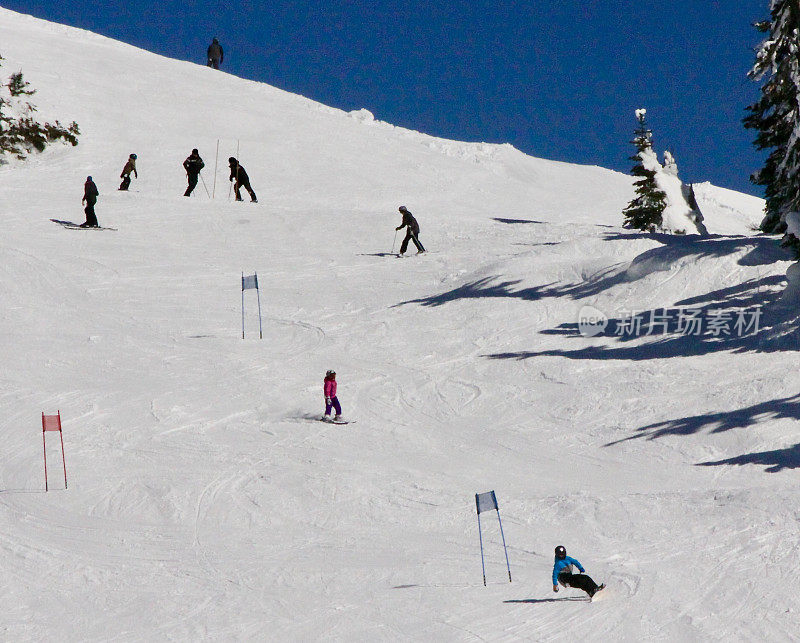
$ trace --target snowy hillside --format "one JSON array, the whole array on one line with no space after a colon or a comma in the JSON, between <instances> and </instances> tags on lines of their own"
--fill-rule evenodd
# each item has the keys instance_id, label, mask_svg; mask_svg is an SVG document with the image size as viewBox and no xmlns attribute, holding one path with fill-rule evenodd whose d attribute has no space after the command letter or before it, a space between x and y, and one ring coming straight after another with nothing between
<instances>
[{"instance_id":1,"label":"snowy hillside","mask_svg":"<svg viewBox=\"0 0 800 643\"><path fill-rule=\"evenodd\" d=\"M787 262L771 238L752 235L761 215L761 201L707 185L695 187L710 238L645 236L621 229L622 210L633 194L631 178L608 170L534 159L509 147L445 141L326 107L280 90L0 9L0 48L4 77L20 68L34 87L41 116L79 122L82 142L0 168L0 302L0 334L4 344L0 399L0 600L0 639L11 641L268 640L272 641L673 640L790 640L796 637L800 600L796 591L800 398L795 314L778 300ZM723 309L752 311L764 304L758 327L747 334L683 336L674 330L635 337L623 333L629 315L697 310L707 324ZM576 589L551 592L552 549L560 543L608 588L589 604ZM482 582L474 493L496 490L514 580L508 584L498 522L483 515L488 588ZM59 479L57 440L48 437L51 491L44 493L40 414L61 409L69 489ZM397 259L390 255L401 203L418 217L428 254ZM68 231L49 219L82 221L82 185L89 174L99 186L98 221L118 231ZM201 184L189 199L181 163L195 146L206 161L205 186L213 192L216 140L221 141L214 201ZM323 375L336 368L347 427L321 423ZM238 151L260 203L229 201L226 159ZM240 275L259 272L265 338L259 341L254 292L247 291L247 339L241 340ZM135 151L140 172L129 193L116 191L123 163ZM580 334L588 306L609 318L595 337Z\"/></svg>"}]
</instances>

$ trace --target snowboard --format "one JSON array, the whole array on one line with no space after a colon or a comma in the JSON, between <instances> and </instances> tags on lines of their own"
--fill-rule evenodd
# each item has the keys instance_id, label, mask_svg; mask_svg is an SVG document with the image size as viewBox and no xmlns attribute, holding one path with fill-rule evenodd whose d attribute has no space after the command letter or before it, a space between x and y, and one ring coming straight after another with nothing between
<instances>
[{"instance_id":1,"label":"snowboard","mask_svg":"<svg viewBox=\"0 0 800 643\"><path fill-rule=\"evenodd\" d=\"M604 589L606 588L605 583L601 583L595 591L594 595L590 597L590 602L593 601L596 596Z\"/></svg>"},{"instance_id":2,"label":"snowboard","mask_svg":"<svg viewBox=\"0 0 800 643\"><path fill-rule=\"evenodd\" d=\"M93 227L83 227L79 224L69 221L65 221L54 219L50 220L60 225L66 229L89 230L100 230L117 231L117 228L99 226Z\"/></svg>"}]
</instances>

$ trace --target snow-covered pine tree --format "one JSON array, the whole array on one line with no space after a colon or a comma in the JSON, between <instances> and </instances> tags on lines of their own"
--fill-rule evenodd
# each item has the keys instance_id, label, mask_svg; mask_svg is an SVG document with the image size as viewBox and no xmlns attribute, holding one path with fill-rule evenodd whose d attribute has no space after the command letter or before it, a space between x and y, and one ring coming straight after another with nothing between
<instances>
[{"instance_id":1,"label":"snow-covered pine tree","mask_svg":"<svg viewBox=\"0 0 800 643\"><path fill-rule=\"evenodd\" d=\"M645 119L646 109L640 109L635 112L639 125L635 132L635 137L632 143L637 147L637 153L629 159L636 162L631 171L632 175L641 178L635 182L636 196L628 205L623 212L625 218L623 226L651 232L655 231L662 223L662 216L667 204L666 195L658 186L655 179L656 170L648 169L645 165L645 156L656 158L652 145L652 132L647 127Z\"/></svg>"},{"instance_id":2,"label":"snow-covered pine tree","mask_svg":"<svg viewBox=\"0 0 800 643\"><path fill-rule=\"evenodd\" d=\"M770 20L757 23L756 28L767 36L757 51L755 63L748 76L755 81L763 81L759 100L746 108L749 114L743 121L745 127L758 131L754 144L760 150L771 150L763 168L752 175L751 179L755 184L765 186L766 214L760 225L762 231L770 233L787 232L786 218L789 213L800 210L800 6L796 0L770 0ZM795 235L789 233L784 238L784 243L800 251L800 243Z\"/></svg>"},{"instance_id":3,"label":"snow-covered pine tree","mask_svg":"<svg viewBox=\"0 0 800 643\"><path fill-rule=\"evenodd\" d=\"M3 155L10 154L22 159L33 150L43 151L49 143L61 140L74 145L78 144L79 129L76 121L65 127L57 120L53 123L46 122L42 125L32 115L38 110L26 99L35 93L20 71L11 75L7 83L0 86L0 163L3 163ZM0 55L0 61L4 60Z\"/></svg>"}]
</instances>

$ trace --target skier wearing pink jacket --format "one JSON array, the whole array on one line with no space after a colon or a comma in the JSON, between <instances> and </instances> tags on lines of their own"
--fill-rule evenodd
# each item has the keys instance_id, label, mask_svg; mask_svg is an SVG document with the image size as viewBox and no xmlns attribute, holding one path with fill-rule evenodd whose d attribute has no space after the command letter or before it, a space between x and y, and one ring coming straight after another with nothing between
<instances>
[{"instance_id":1,"label":"skier wearing pink jacket","mask_svg":"<svg viewBox=\"0 0 800 643\"><path fill-rule=\"evenodd\" d=\"M324 392L326 407L325 414L323 420L329 420L332 408L336 409L336 414L333 419L334 422L341 421L341 407L337 397L337 391L336 372L330 369L326 374L324 382Z\"/></svg>"}]
</instances>

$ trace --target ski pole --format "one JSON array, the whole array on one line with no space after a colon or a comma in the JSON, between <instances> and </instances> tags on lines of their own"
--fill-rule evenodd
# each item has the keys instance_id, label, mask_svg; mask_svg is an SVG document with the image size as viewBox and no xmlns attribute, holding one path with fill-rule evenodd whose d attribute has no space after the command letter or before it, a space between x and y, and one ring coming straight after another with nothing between
<instances>
[{"instance_id":1,"label":"ski pole","mask_svg":"<svg viewBox=\"0 0 800 643\"><path fill-rule=\"evenodd\" d=\"M398 232L396 229L395 233L392 248L392 254L394 254L394 249L395 249L397 233Z\"/></svg>"},{"instance_id":2,"label":"ski pole","mask_svg":"<svg viewBox=\"0 0 800 643\"><path fill-rule=\"evenodd\" d=\"M203 177L202 178L202 174L199 174L201 180L204 186L204 188L206 192L209 199L211 199L211 196L208 190Z\"/></svg>"}]
</instances>

